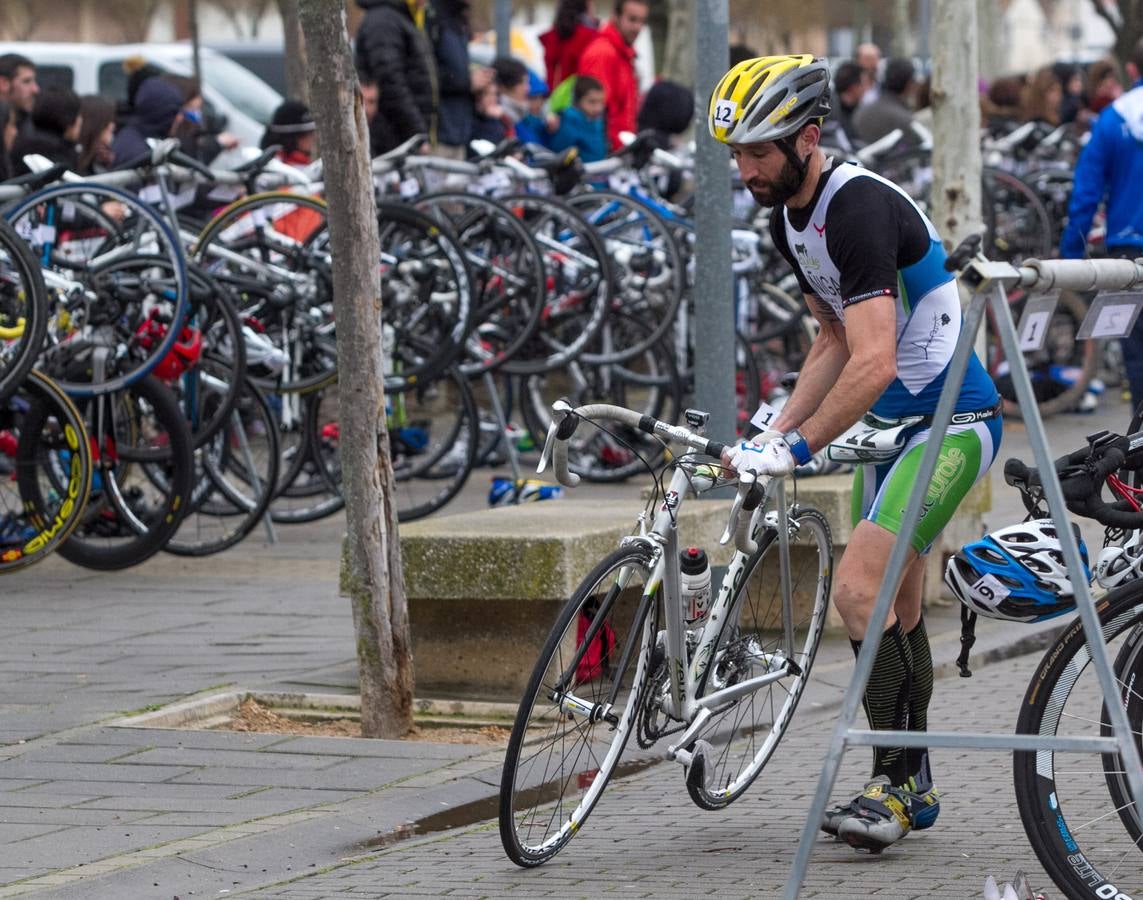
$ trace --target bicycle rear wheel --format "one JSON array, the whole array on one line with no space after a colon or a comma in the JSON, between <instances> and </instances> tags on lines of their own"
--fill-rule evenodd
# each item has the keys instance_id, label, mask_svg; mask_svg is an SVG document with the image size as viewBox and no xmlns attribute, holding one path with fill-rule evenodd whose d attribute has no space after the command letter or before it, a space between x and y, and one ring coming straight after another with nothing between
<instances>
[{"instance_id":1,"label":"bicycle rear wheel","mask_svg":"<svg viewBox=\"0 0 1143 900\"><path fill-rule=\"evenodd\" d=\"M0 218L0 401L5 400L22 385L44 343L49 313L49 303L38 262L22 239L7 222Z\"/></svg>"},{"instance_id":2,"label":"bicycle rear wheel","mask_svg":"<svg viewBox=\"0 0 1143 900\"><path fill-rule=\"evenodd\" d=\"M652 570L647 547L628 546L611 553L587 576L561 613L537 661L516 718L505 759L500 790L500 834L507 856L520 867L534 867L554 857L579 831L617 768L638 712L638 698L649 671L655 601L645 596Z\"/></svg>"},{"instance_id":3,"label":"bicycle rear wheel","mask_svg":"<svg viewBox=\"0 0 1143 900\"><path fill-rule=\"evenodd\" d=\"M740 797L761 772L786 731L809 677L824 627L832 570L832 537L825 516L812 508L790 509L790 587L792 602L792 647L787 647L784 635L777 522L772 516L760 537L758 551L747 560L733 563L725 578L723 589L735 592L706 671L700 676L698 696L702 697L764 675L785 672L785 676L714 709L711 727L702 735L703 751L688 770L687 787L692 800L703 809L721 809ZM666 684L666 671L659 676Z\"/></svg>"},{"instance_id":4,"label":"bicycle rear wheel","mask_svg":"<svg viewBox=\"0 0 1143 900\"><path fill-rule=\"evenodd\" d=\"M60 555L74 564L97 570L118 570L142 563L158 552L178 530L193 488L194 456L191 435L173 393L155 377L149 374L119 392L82 399L81 408L96 460L92 489L81 523L60 548Z\"/></svg>"},{"instance_id":5,"label":"bicycle rear wheel","mask_svg":"<svg viewBox=\"0 0 1143 900\"><path fill-rule=\"evenodd\" d=\"M33 369L19 388L0 404L0 473L6 477L0 478L0 575L40 562L66 540L81 519L90 489L93 469L91 451L81 415L64 392L48 378Z\"/></svg>"},{"instance_id":6,"label":"bicycle rear wheel","mask_svg":"<svg viewBox=\"0 0 1143 900\"><path fill-rule=\"evenodd\" d=\"M1013 767L1016 798L1024 828L1035 853L1051 878L1069 898L1110 898L1140 896L1143 891L1143 854L1140 843L1140 812L1126 785L1124 766L1119 754L1061 754L1045 750L1014 753ZM1046 652L1034 674L1022 702L1016 730L1020 734L1093 737L1110 735L1105 704L1091 661L1083 629L1078 617ZM1133 652L1143 628L1143 582L1133 581L1109 593L1099 603L1102 634L1116 665L1116 678L1137 745L1143 724L1143 702L1133 676L1138 668L1138 655Z\"/></svg>"}]
</instances>

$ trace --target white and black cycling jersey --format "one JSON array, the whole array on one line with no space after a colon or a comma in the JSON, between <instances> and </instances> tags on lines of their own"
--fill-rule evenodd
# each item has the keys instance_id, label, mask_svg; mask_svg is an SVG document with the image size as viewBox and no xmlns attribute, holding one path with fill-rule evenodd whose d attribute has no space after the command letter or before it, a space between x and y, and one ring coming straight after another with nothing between
<instances>
[{"instance_id":1,"label":"white and black cycling jersey","mask_svg":"<svg viewBox=\"0 0 1143 900\"><path fill-rule=\"evenodd\" d=\"M877 297L894 297L896 308L897 376L873 406L872 412L889 418L934 412L960 330L962 317L955 276L943 268L947 255L933 225L906 193L887 180L851 163L826 164L811 202L801 209L774 208L769 227L776 246L793 267L803 292L818 299L815 305L818 315L845 323L845 311L849 306ZM956 408L960 411L985 409L997 403L997 391L978 360L972 356Z\"/></svg>"}]
</instances>

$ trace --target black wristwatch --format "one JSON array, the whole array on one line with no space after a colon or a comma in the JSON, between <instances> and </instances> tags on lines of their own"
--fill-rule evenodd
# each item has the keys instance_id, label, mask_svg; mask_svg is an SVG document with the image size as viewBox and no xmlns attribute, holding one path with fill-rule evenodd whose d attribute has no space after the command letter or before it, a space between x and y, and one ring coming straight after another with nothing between
<instances>
[{"instance_id":1,"label":"black wristwatch","mask_svg":"<svg viewBox=\"0 0 1143 900\"><path fill-rule=\"evenodd\" d=\"M812 458L812 453L806 440L799 430L793 429L783 434L783 439L788 446L796 462L800 465L804 465L810 462Z\"/></svg>"}]
</instances>

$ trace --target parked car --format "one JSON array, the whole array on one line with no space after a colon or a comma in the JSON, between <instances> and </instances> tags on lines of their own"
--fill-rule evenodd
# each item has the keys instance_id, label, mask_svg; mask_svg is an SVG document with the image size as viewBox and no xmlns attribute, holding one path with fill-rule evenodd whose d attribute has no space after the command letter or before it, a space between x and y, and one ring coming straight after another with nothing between
<instances>
[{"instance_id":1,"label":"parked car","mask_svg":"<svg viewBox=\"0 0 1143 900\"><path fill-rule=\"evenodd\" d=\"M192 48L189 43L151 44L107 44L0 42L0 55L13 52L26 56L36 64L38 81L42 85L64 85L81 95L100 94L119 103L126 101L127 76L122 62L129 57L140 56L174 75L189 76L193 74ZM204 106L208 121L233 133L243 145L257 145L274 111L283 99L279 93L243 66L207 47L202 47L200 55Z\"/></svg>"},{"instance_id":2,"label":"parked car","mask_svg":"<svg viewBox=\"0 0 1143 900\"><path fill-rule=\"evenodd\" d=\"M280 43L242 42L211 42L207 46L246 68L284 97L288 94L286 78L284 46Z\"/></svg>"}]
</instances>

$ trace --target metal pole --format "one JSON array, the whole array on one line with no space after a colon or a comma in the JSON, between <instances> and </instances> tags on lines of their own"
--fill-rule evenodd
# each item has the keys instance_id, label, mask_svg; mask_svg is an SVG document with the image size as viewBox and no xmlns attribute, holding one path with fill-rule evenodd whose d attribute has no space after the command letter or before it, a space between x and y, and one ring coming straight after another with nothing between
<instances>
[{"instance_id":1,"label":"metal pole","mask_svg":"<svg viewBox=\"0 0 1143 900\"><path fill-rule=\"evenodd\" d=\"M736 351L733 285L731 265L731 180L727 150L709 135L707 124L707 100L728 67L728 0L696 0L695 135L696 139L695 240L694 313L693 326L694 346L695 405L711 414L709 432L725 440L735 434L735 409L734 360Z\"/></svg>"},{"instance_id":2,"label":"metal pole","mask_svg":"<svg viewBox=\"0 0 1143 900\"><path fill-rule=\"evenodd\" d=\"M1119 742L1121 759L1136 807L1143 802L1143 768L1124 704L1119 701L1119 686L1116 682L1100 622L1083 568L1075 536L1071 528L1059 479L1018 340L1004 287L999 284L992 294L991 301L1005 355L1010 362L1012 378L1036 464L1041 474L1042 487L1054 522L1085 634L1092 664L1105 699L1104 706L1115 737Z\"/></svg>"},{"instance_id":3,"label":"metal pole","mask_svg":"<svg viewBox=\"0 0 1143 900\"><path fill-rule=\"evenodd\" d=\"M930 45L931 9L930 0L919 0L919 11L918 32L919 38L918 53L924 60L928 60L930 56Z\"/></svg>"},{"instance_id":4,"label":"metal pole","mask_svg":"<svg viewBox=\"0 0 1143 900\"><path fill-rule=\"evenodd\" d=\"M189 0L188 9L189 26L192 48L192 55L193 75L201 90L202 78L200 43L197 0Z\"/></svg>"},{"instance_id":5,"label":"metal pole","mask_svg":"<svg viewBox=\"0 0 1143 900\"><path fill-rule=\"evenodd\" d=\"M511 0L495 0L494 25L496 36L496 57L506 57L511 55L511 17L512 13Z\"/></svg>"},{"instance_id":6,"label":"metal pole","mask_svg":"<svg viewBox=\"0 0 1143 900\"><path fill-rule=\"evenodd\" d=\"M893 601L911 549L911 538L920 519L926 492L919 489L912 494L906 508L901 527L890 554L885 573L856 663L854 675L847 690L819 779L815 797L804 825L795 861L784 891L784 900L795 900L804 880L821 821L867 684ZM984 313L986 298L984 294L975 294L968 308L963 326L947 370L945 383L933 417L932 430L935 435L947 432L973 348L976 334ZM914 483L928 486L935 470L941 447L940 441L928 441Z\"/></svg>"}]
</instances>

